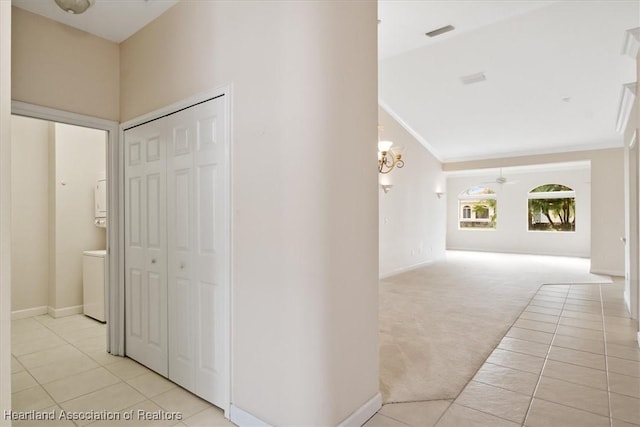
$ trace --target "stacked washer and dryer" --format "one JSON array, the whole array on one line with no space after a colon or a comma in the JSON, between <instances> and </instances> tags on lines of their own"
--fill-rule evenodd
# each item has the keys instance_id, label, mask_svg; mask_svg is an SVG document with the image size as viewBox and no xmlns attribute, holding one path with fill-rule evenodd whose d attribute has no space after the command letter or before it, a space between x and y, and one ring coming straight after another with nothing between
<instances>
[{"instance_id":1,"label":"stacked washer and dryer","mask_svg":"<svg viewBox=\"0 0 640 427\"><path fill-rule=\"evenodd\" d=\"M105 311L105 266L106 250L91 250L83 252L83 300L84 314L97 320L102 322L106 322ZM106 228L107 207L106 202L106 176L103 174L97 182L94 188L94 208L95 216L94 223L97 227Z\"/></svg>"}]
</instances>

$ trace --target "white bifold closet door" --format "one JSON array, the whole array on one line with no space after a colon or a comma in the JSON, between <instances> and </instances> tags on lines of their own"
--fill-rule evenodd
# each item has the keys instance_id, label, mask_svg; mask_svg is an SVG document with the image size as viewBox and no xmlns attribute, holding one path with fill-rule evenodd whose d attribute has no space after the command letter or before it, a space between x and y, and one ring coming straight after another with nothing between
<instances>
[{"instance_id":1,"label":"white bifold closet door","mask_svg":"<svg viewBox=\"0 0 640 427\"><path fill-rule=\"evenodd\" d=\"M125 228L128 235L135 226L141 228L139 243L128 236L126 251L126 352L130 356L212 403L223 406L226 399L226 359L225 320L227 315L229 258L228 229L228 160L224 121L224 104L221 98L217 98L125 131L126 159L125 220L131 224ZM160 248L155 257L149 236L155 236L156 225L163 235L156 240ZM159 155L159 174L150 165L149 152ZM140 164L130 165L131 151L144 156ZM152 283L149 278L158 269L162 269L162 279ZM158 134L158 150L147 148ZM135 274L147 279L143 280L131 279ZM146 259L144 266L137 259ZM143 189L138 191L138 180ZM158 193L155 185L157 175Z\"/></svg>"},{"instance_id":2,"label":"white bifold closet door","mask_svg":"<svg viewBox=\"0 0 640 427\"><path fill-rule=\"evenodd\" d=\"M163 122L153 121L125 131L125 300L125 339L127 355L163 375L168 376L167 260L166 185L166 147Z\"/></svg>"}]
</instances>

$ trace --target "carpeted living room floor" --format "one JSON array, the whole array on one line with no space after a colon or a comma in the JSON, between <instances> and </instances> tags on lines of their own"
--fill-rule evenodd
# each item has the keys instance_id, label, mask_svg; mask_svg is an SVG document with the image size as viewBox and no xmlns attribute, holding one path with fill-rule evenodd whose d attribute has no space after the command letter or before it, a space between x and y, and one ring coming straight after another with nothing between
<instances>
[{"instance_id":1,"label":"carpeted living room floor","mask_svg":"<svg viewBox=\"0 0 640 427\"><path fill-rule=\"evenodd\" d=\"M381 389L384 403L455 399L479 369L485 360L498 344L541 286L547 284L610 283L610 277L589 274L589 259L452 251L448 251L444 260L398 275L380 281L380 325Z\"/></svg>"},{"instance_id":2,"label":"carpeted living room floor","mask_svg":"<svg viewBox=\"0 0 640 427\"><path fill-rule=\"evenodd\" d=\"M628 316L623 296L624 281L616 277L613 283L593 284L558 284L541 286L501 341L455 399L424 400L399 403L386 403L363 427L603 427L640 426L640 349L638 345L638 322Z\"/></svg>"}]
</instances>

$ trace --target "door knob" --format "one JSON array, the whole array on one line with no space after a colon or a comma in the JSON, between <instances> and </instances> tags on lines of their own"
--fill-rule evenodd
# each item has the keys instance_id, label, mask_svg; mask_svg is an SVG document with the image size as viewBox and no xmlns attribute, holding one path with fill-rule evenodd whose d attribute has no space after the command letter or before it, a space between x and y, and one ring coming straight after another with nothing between
<instances>
[{"instance_id":1,"label":"door knob","mask_svg":"<svg viewBox=\"0 0 640 427\"><path fill-rule=\"evenodd\" d=\"M156 263L156 259L154 257L151 261L152 264L155 264Z\"/></svg>"},{"instance_id":2,"label":"door knob","mask_svg":"<svg viewBox=\"0 0 640 427\"><path fill-rule=\"evenodd\" d=\"M182 261L180 264L180 269L184 269L185 267L185 265Z\"/></svg>"}]
</instances>

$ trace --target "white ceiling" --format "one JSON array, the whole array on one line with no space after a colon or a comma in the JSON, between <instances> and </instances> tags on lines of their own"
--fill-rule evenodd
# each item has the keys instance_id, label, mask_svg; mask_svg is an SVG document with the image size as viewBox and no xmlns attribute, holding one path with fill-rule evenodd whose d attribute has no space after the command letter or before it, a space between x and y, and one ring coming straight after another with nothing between
<instances>
[{"instance_id":1,"label":"white ceiling","mask_svg":"<svg viewBox=\"0 0 640 427\"><path fill-rule=\"evenodd\" d=\"M381 59L444 40L480 27L510 18L553 3L553 1L507 1L503 0L485 1L391 0L382 0L378 2L379 28L379 41L378 52ZM456 30L434 38L425 37L425 33L447 25L453 25Z\"/></svg>"},{"instance_id":2,"label":"white ceiling","mask_svg":"<svg viewBox=\"0 0 640 427\"><path fill-rule=\"evenodd\" d=\"M451 161L622 146L622 137L614 128L623 84L636 80L635 60L621 54L626 30L640 26L640 1L519 1L384 1L379 2L379 94L381 105L401 122L443 161ZM460 81L460 77L484 71L487 81L465 86ZM424 33L448 24L455 26L456 30L431 40Z\"/></svg>"},{"instance_id":3,"label":"white ceiling","mask_svg":"<svg viewBox=\"0 0 640 427\"><path fill-rule=\"evenodd\" d=\"M620 54L626 30L640 26L640 0L598 1L418 0L379 0L379 99L382 106L397 119L442 161L452 161L622 146L622 136L614 130L622 85L636 80L635 61ZM99 0L83 15L70 15L59 9L53 0L11 0L16 6L118 43L123 41L167 10L180 0ZM484 71L487 81L465 86L460 82L459 77ZM423 34L449 24L457 28L453 31L431 39Z\"/></svg>"},{"instance_id":4,"label":"white ceiling","mask_svg":"<svg viewBox=\"0 0 640 427\"><path fill-rule=\"evenodd\" d=\"M117 43L122 42L159 16L176 3L180 0L96 0L94 5L89 8L85 13L77 15L70 14L65 12L57 6L54 0L12 0L12 4L23 9L87 32Z\"/></svg>"}]
</instances>

